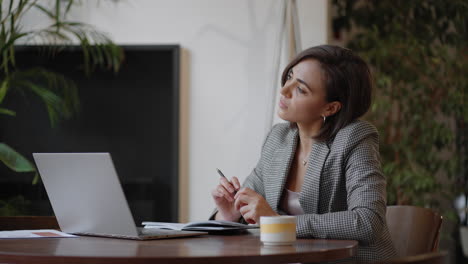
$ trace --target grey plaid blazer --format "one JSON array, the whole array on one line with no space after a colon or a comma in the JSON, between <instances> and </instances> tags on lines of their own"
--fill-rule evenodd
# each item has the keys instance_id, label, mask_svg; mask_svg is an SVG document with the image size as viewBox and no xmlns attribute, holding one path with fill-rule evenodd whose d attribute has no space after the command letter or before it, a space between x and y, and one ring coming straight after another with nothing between
<instances>
[{"instance_id":1,"label":"grey plaid blazer","mask_svg":"<svg viewBox=\"0 0 468 264\"><path fill-rule=\"evenodd\" d=\"M346 239L359 241L358 253L354 259L360 263L390 258L396 256L386 223L386 180L380 169L380 159L378 147L378 133L375 127L364 121L358 120L341 129L331 142L317 142L312 147L299 200L305 214L297 216L297 236L304 238ZM278 209L292 160L293 161L298 140L298 129L289 123L282 123L274 126L267 137L262 148L261 157L258 163L243 185L252 189L263 196L271 207L278 213L285 214Z\"/></svg>"}]
</instances>

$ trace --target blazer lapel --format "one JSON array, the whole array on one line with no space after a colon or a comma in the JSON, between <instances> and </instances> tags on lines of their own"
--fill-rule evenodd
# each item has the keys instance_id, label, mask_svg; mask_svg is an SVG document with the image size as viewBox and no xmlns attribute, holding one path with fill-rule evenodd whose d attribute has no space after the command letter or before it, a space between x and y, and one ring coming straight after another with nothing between
<instances>
[{"instance_id":1,"label":"blazer lapel","mask_svg":"<svg viewBox=\"0 0 468 264\"><path fill-rule=\"evenodd\" d=\"M320 187L322 171L324 163L325 162L330 150L326 143L327 142L317 142L313 144L306 171L299 199L300 204L306 214L318 213L318 208L320 191Z\"/></svg>"},{"instance_id":2,"label":"blazer lapel","mask_svg":"<svg viewBox=\"0 0 468 264\"><path fill-rule=\"evenodd\" d=\"M272 158L269 177L267 177L266 188L266 199L272 208L274 210L278 212L279 201L281 197L285 184L287 177L289 173L292 161L294 158L297 142L298 133L297 128L293 128L290 132L287 137L287 143L283 147L276 150Z\"/></svg>"}]
</instances>

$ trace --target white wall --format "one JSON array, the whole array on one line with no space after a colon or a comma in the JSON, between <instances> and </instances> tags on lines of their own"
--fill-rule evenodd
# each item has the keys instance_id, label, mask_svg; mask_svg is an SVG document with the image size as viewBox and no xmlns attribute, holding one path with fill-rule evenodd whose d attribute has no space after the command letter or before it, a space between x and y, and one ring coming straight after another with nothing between
<instances>
[{"instance_id":1,"label":"white wall","mask_svg":"<svg viewBox=\"0 0 468 264\"><path fill-rule=\"evenodd\" d=\"M127 1L83 1L82 7L72 12L74 18L95 25L100 29L109 33L117 44L180 44L183 49L181 81L181 184L181 221L205 220L214 206L209 192L219 181L214 168L220 168L229 176L239 176L242 180L247 176L256 164L264 137L268 128L267 121L271 115L267 110L272 97L271 92L273 62L281 1L262 0L147 0ZM303 47L326 43L327 11L326 0L298 1Z\"/></svg>"}]
</instances>

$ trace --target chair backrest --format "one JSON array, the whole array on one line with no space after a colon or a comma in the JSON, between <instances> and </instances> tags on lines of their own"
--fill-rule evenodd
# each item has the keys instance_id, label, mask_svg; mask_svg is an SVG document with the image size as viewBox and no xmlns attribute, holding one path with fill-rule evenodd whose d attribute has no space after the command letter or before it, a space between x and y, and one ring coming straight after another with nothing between
<instances>
[{"instance_id":1,"label":"chair backrest","mask_svg":"<svg viewBox=\"0 0 468 264\"><path fill-rule=\"evenodd\" d=\"M437 251L439 238L439 233L442 222L442 216L431 209L412 206L388 206L386 216L387 223L391 237L398 255L399 257L412 256Z\"/></svg>"},{"instance_id":2,"label":"chair backrest","mask_svg":"<svg viewBox=\"0 0 468 264\"><path fill-rule=\"evenodd\" d=\"M397 258L380 262L376 263L377 264L444 264L446 261L447 252L433 252L431 253L424 254L413 256Z\"/></svg>"}]
</instances>

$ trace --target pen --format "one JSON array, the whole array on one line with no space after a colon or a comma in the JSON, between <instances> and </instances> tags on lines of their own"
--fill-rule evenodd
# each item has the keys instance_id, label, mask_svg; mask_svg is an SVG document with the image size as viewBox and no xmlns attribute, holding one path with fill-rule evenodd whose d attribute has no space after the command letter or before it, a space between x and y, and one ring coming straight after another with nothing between
<instances>
[{"instance_id":1,"label":"pen","mask_svg":"<svg viewBox=\"0 0 468 264\"><path fill-rule=\"evenodd\" d=\"M217 171L220 176L226 178L227 179L225 175L217 168L216 169Z\"/></svg>"},{"instance_id":2,"label":"pen","mask_svg":"<svg viewBox=\"0 0 468 264\"><path fill-rule=\"evenodd\" d=\"M219 175L227 180L227 178L221 171L221 169L220 171L217 167L216 169ZM238 192L237 191L237 189L236 191L234 187L234 193ZM229 181L229 180L227 181L231 183L231 185L235 186Z\"/></svg>"}]
</instances>

